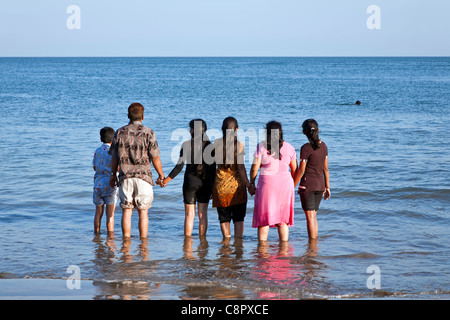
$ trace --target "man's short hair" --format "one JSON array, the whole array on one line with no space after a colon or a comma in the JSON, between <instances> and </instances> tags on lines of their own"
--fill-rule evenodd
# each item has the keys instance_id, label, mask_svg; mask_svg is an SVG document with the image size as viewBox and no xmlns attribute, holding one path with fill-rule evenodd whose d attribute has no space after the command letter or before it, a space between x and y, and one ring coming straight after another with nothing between
<instances>
[{"instance_id":1,"label":"man's short hair","mask_svg":"<svg viewBox=\"0 0 450 320\"><path fill-rule=\"evenodd\" d=\"M114 136L115 132L113 128L109 127L105 127L100 130L100 134L101 140L103 143L112 143Z\"/></svg>"},{"instance_id":2,"label":"man's short hair","mask_svg":"<svg viewBox=\"0 0 450 320\"><path fill-rule=\"evenodd\" d=\"M131 121L140 120L141 120L144 114L144 108L142 104L138 103L133 103L129 106L128 111L128 117Z\"/></svg>"}]
</instances>

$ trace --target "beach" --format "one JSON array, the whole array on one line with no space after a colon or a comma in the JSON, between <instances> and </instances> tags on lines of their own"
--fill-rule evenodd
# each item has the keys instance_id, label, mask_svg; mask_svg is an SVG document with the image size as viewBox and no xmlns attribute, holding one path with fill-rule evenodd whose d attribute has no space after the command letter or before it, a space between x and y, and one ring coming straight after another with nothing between
<instances>
[{"instance_id":1,"label":"beach","mask_svg":"<svg viewBox=\"0 0 450 320\"><path fill-rule=\"evenodd\" d=\"M450 245L448 227L450 152L447 146L450 138L450 58L344 58L0 58L0 163L4 169L3 182L0 186L0 300L54 300L139 299L160 300L355 300L366 299L447 300L450 296L449 279ZM136 213L132 218L131 240L123 239L120 228L121 208L116 208L114 237L107 237L104 219L100 236L93 233L94 206L92 202L92 159L95 149L100 146L99 130L106 125L116 129L127 124L127 107L136 100L146 107L144 124L154 130L161 152L161 160L166 176L174 166L191 119L202 118L207 122L211 140L219 138L222 119L231 115L239 121L239 138L245 145L245 159L248 172L262 128L268 121L277 120L283 124L284 137L298 152L306 140L301 131L301 122L312 117L319 122L321 139L328 145L331 192L331 199L322 202L318 213L319 235L317 242L309 241L299 197L295 200L295 216L288 243L280 244L276 230L271 230L265 246L258 243L255 229L251 227L254 199L249 195L243 239L222 239L216 208L208 204L209 223L206 237L199 237L196 216L192 238L183 236L184 209L182 193L183 176L182 172L165 188L155 187L152 207L149 211L149 233L146 242L139 239ZM69 277L78 277L82 289L67 287Z\"/></svg>"}]
</instances>

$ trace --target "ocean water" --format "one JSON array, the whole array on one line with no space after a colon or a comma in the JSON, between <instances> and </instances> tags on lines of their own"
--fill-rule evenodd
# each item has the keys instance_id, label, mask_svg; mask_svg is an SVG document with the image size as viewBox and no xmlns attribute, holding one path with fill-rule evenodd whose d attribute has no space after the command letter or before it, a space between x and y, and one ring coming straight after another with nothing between
<instances>
[{"instance_id":1,"label":"ocean water","mask_svg":"<svg viewBox=\"0 0 450 320\"><path fill-rule=\"evenodd\" d=\"M450 240L449 231L450 181L450 58L0 58L0 159L2 170L0 190L0 292L8 298L7 279L68 279L68 266L78 266L82 279L93 283L93 298L107 298L236 299L450 299ZM332 198L322 202L318 213L319 237L315 242L308 241L304 216L298 197L295 204L295 224L290 230L290 242L279 244L276 230L271 230L267 244L258 244L255 229L251 228L253 197L249 199L243 239L223 241L215 208L209 207L209 226L206 238L200 238L195 226L193 238L183 237L184 210L182 198L182 173L165 188L155 187L155 199L150 212L149 238L145 241L138 239L137 214L133 214L132 240L123 241L120 228L121 209L117 205L114 237L107 237L103 219L101 235L93 234L92 171L91 163L94 150L100 145L99 130L104 126L119 128L127 123L127 106L136 100L146 107L144 124L154 129L159 143L164 171L168 175L191 118L202 118L207 122L212 140L218 136L222 120L230 115L238 119L241 137L246 144L246 167L249 172L255 140L268 121L278 119L283 125L285 139L298 150L306 140L301 131L301 122L314 117L319 123L321 139L328 144Z\"/></svg>"}]
</instances>

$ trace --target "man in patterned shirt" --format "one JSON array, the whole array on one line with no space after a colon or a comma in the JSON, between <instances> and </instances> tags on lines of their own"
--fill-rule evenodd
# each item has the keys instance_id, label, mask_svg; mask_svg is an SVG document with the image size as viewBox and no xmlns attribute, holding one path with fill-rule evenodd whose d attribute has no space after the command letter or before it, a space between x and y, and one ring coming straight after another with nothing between
<instances>
[{"instance_id":1,"label":"man in patterned shirt","mask_svg":"<svg viewBox=\"0 0 450 320\"><path fill-rule=\"evenodd\" d=\"M151 165L152 163L159 176L156 182L158 185L164 178L163 171L159 155L159 147L153 130L142 125L144 117L144 107L139 103L132 103L128 109L129 124L117 130L114 137L110 150L112 157L112 166L110 181L110 186L119 185L119 189L120 205L123 211L122 220L122 231L124 238L129 238L131 231L131 216L134 208L136 208L139 215L139 232L142 239L147 238L148 228L148 210L151 206L153 199L153 187L155 184L152 177ZM115 175L119 171L119 178Z\"/></svg>"}]
</instances>

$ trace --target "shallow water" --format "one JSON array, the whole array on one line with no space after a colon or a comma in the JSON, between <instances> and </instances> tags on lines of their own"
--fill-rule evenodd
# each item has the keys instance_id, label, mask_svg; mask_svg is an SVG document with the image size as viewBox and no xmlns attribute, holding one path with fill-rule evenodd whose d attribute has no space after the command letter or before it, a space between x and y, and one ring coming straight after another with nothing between
<instances>
[{"instance_id":1,"label":"shallow water","mask_svg":"<svg viewBox=\"0 0 450 320\"><path fill-rule=\"evenodd\" d=\"M450 294L448 208L450 200L449 125L450 58L26 58L22 59L0 58L0 159L4 174L0 190L0 277L66 279L68 265L80 267L82 279L92 281L98 297L105 297L125 283L143 284L142 296L158 295L158 286L172 298L229 299L387 298L416 299L429 298L448 299ZM182 173L164 189L155 188L155 200L151 209L149 239L143 243L138 237L137 217L133 216L132 241L123 241L120 230L120 207L116 209L115 236L93 235L92 177L91 158L99 143L98 132L104 126L120 127L126 123L126 108L133 101L141 101L146 108L144 124L155 130L160 147L165 174L173 167L172 152L176 155L189 119L200 117L206 120L213 140L225 116L232 115L239 120L241 139L246 142L246 160L252 159L252 132L258 133L273 118L282 122L286 140L298 150L305 141L300 129L302 120L313 117L319 122L321 137L328 145L332 198L322 203L318 214L319 236L317 243L309 243L300 201L296 199L295 225L290 229L290 243L279 246L276 230L271 231L267 246L258 245L255 230L251 228L253 201L249 200L243 240L224 242L221 236L216 210L210 206L208 235L202 240L195 231L191 240L183 237ZM369 289L367 282L372 273L367 271L371 265L380 269L380 289ZM362 100L362 106L353 105L356 100Z\"/></svg>"}]
</instances>

